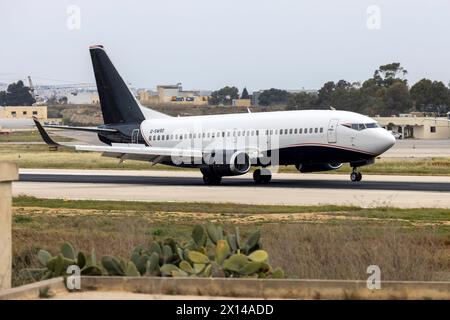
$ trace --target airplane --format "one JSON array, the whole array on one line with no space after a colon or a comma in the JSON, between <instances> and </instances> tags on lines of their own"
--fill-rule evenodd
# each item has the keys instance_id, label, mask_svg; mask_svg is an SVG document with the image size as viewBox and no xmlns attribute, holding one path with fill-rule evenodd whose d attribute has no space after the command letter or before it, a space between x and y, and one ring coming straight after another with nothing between
<instances>
[{"instance_id":1,"label":"airplane","mask_svg":"<svg viewBox=\"0 0 450 320\"><path fill-rule=\"evenodd\" d=\"M270 183L272 174L269 167L293 165L302 173L326 171L339 169L346 162L353 168L349 178L354 182L362 181L362 174L357 168L374 163L376 157L388 150L395 144L395 138L374 120L366 116L352 112L333 110L309 110L243 113L231 114L173 117L151 109L141 106L115 68L102 45L90 46L90 53L100 101L104 124L97 127L77 127L53 125L41 125L38 120L33 119L44 141L52 147L65 146L54 141L44 128L86 131L96 133L104 145L77 145L71 146L74 150L100 152L104 156L116 158L122 161L130 159L173 166L197 168L202 172L204 183L208 185L219 185L223 176L234 176L246 174L253 167L257 167L252 174L256 184Z\"/></svg>"}]
</instances>

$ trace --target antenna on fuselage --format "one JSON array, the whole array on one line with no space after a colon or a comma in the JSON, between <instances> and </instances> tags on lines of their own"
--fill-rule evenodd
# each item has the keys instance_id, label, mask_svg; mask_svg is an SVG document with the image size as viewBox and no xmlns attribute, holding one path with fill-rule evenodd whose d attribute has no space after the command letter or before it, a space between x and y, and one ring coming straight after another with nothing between
<instances>
[{"instance_id":1,"label":"antenna on fuselage","mask_svg":"<svg viewBox=\"0 0 450 320\"><path fill-rule=\"evenodd\" d=\"M329 109L335 111L336 109L332 106L328 107L331 108Z\"/></svg>"}]
</instances>

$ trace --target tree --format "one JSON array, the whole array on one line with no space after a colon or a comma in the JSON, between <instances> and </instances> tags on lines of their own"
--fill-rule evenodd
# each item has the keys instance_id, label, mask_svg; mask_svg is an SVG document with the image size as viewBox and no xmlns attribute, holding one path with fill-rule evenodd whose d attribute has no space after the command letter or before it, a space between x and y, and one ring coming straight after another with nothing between
<instances>
[{"instance_id":1,"label":"tree","mask_svg":"<svg viewBox=\"0 0 450 320\"><path fill-rule=\"evenodd\" d=\"M260 94L259 99L259 104L264 106L279 105L286 105L289 97L289 93L287 91L273 88L272 88L268 90L265 90Z\"/></svg>"},{"instance_id":2,"label":"tree","mask_svg":"<svg viewBox=\"0 0 450 320\"><path fill-rule=\"evenodd\" d=\"M402 67L400 63L392 63L380 66L374 73L373 77L378 85L387 87L391 85L397 81L408 82L404 77L408 74L407 70Z\"/></svg>"},{"instance_id":3,"label":"tree","mask_svg":"<svg viewBox=\"0 0 450 320\"><path fill-rule=\"evenodd\" d=\"M439 81L432 81L428 79L422 79L411 87L410 93L416 109L420 111L429 112L445 112L450 104L450 91L445 85L445 84Z\"/></svg>"},{"instance_id":4,"label":"tree","mask_svg":"<svg viewBox=\"0 0 450 320\"><path fill-rule=\"evenodd\" d=\"M304 92L298 92L300 93L293 94L289 96L287 104L287 109L290 110L296 110L315 109L318 103L318 98L317 94Z\"/></svg>"},{"instance_id":5,"label":"tree","mask_svg":"<svg viewBox=\"0 0 450 320\"><path fill-rule=\"evenodd\" d=\"M225 104L230 105L233 99L238 99L239 97L239 91L235 86L231 87L228 86L224 87L219 90L212 92L211 97L208 102L213 105L221 104Z\"/></svg>"},{"instance_id":6,"label":"tree","mask_svg":"<svg viewBox=\"0 0 450 320\"><path fill-rule=\"evenodd\" d=\"M6 91L0 91L0 106L4 106L7 105L7 95Z\"/></svg>"},{"instance_id":7,"label":"tree","mask_svg":"<svg viewBox=\"0 0 450 320\"><path fill-rule=\"evenodd\" d=\"M359 111L362 105L360 91L359 89L360 85L359 83L351 83L347 81L343 80L339 80L336 84L332 81L328 82L327 81L319 91L318 96L318 104L319 108L324 109L329 109L331 106L337 109L353 111Z\"/></svg>"},{"instance_id":8,"label":"tree","mask_svg":"<svg viewBox=\"0 0 450 320\"><path fill-rule=\"evenodd\" d=\"M396 113L403 113L409 111L412 107L412 101L410 95L408 86L403 82L396 82L388 88L386 90L384 97L385 106L384 111L381 115L389 116Z\"/></svg>"},{"instance_id":9,"label":"tree","mask_svg":"<svg viewBox=\"0 0 450 320\"><path fill-rule=\"evenodd\" d=\"M24 105L32 105L35 101L30 92L30 88L25 86L20 79L17 83L13 83L9 85L6 92L4 91L0 92L0 104L3 105L17 106Z\"/></svg>"},{"instance_id":10,"label":"tree","mask_svg":"<svg viewBox=\"0 0 450 320\"><path fill-rule=\"evenodd\" d=\"M332 95L336 87L335 83L332 81L330 81L325 83L321 89L319 89L318 96L318 100L319 108L324 109L329 109L329 108L332 104Z\"/></svg>"},{"instance_id":11,"label":"tree","mask_svg":"<svg viewBox=\"0 0 450 320\"><path fill-rule=\"evenodd\" d=\"M246 88L245 86L244 88L241 95L241 99L250 99L250 97Z\"/></svg>"}]
</instances>

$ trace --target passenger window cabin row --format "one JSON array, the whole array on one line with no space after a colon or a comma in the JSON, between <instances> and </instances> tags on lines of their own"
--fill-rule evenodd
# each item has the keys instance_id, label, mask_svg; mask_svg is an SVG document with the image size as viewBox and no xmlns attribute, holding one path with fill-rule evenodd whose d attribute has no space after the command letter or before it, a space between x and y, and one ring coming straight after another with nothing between
<instances>
[{"instance_id":1,"label":"passenger window cabin row","mask_svg":"<svg viewBox=\"0 0 450 320\"><path fill-rule=\"evenodd\" d=\"M218 131L197 133L169 134L149 135L149 141L157 141L163 140L171 141L169 140L176 141L186 139L212 139L222 137L222 138L229 137L259 136L263 130L236 130L232 131ZM313 128L306 128L284 129L266 129L265 132L266 136L273 135L281 135L304 134L312 134L323 133L323 127L317 127Z\"/></svg>"}]
</instances>

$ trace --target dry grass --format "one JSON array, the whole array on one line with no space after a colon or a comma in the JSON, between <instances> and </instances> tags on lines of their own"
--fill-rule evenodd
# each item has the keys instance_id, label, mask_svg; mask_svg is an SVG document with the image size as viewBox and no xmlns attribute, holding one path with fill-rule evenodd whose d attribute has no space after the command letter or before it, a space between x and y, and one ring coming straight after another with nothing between
<instances>
[{"instance_id":1,"label":"dry grass","mask_svg":"<svg viewBox=\"0 0 450 320\"><path fill-rule=\"evenodd\" d=\"M264 246L271 254L271 264L282 266L290 277L305 279L367 279L366 268L370 265L378 265L381 269L383 280L413 280L417 281L450 280L450 252L449 243L441 238L434 229L409 230L407 233L403 228L382 226L381 227L304 224L283 225L279 224L264 227Z\"/></svg>"},{"instance_id":2,"label":"dry grass","mask_svg":"<svg viewBox=\"0 0 450 320\"><path fill-rule=\"evenodd\" d=\"M127 203L99 201L62 201L58 200L46 201L21 197L15 199L13 230L13 279L15 287L25 282L18 274L22 268L39 266L35 256L39 249L44 248L56 253L63 242L68 241L87 253L94 247L100 256L108 254L127 257L135 245L149 243L154 239L170 237L185 242L189 240L192 224L214 222L224 226L227 231L239 226L243 237L257 228L262 228L263 245L269 251L272 266L283 266L290 278L353 279L367 279L366 269L369 264L377 264L381 267L383 280L450 280L450 238L448 211L437 209L424 209L413 211L384 208L378 209L366 209L346 207L322 207L242 206L227 204L208 205L202 204Z\"/></svg>"}]
</instances>

